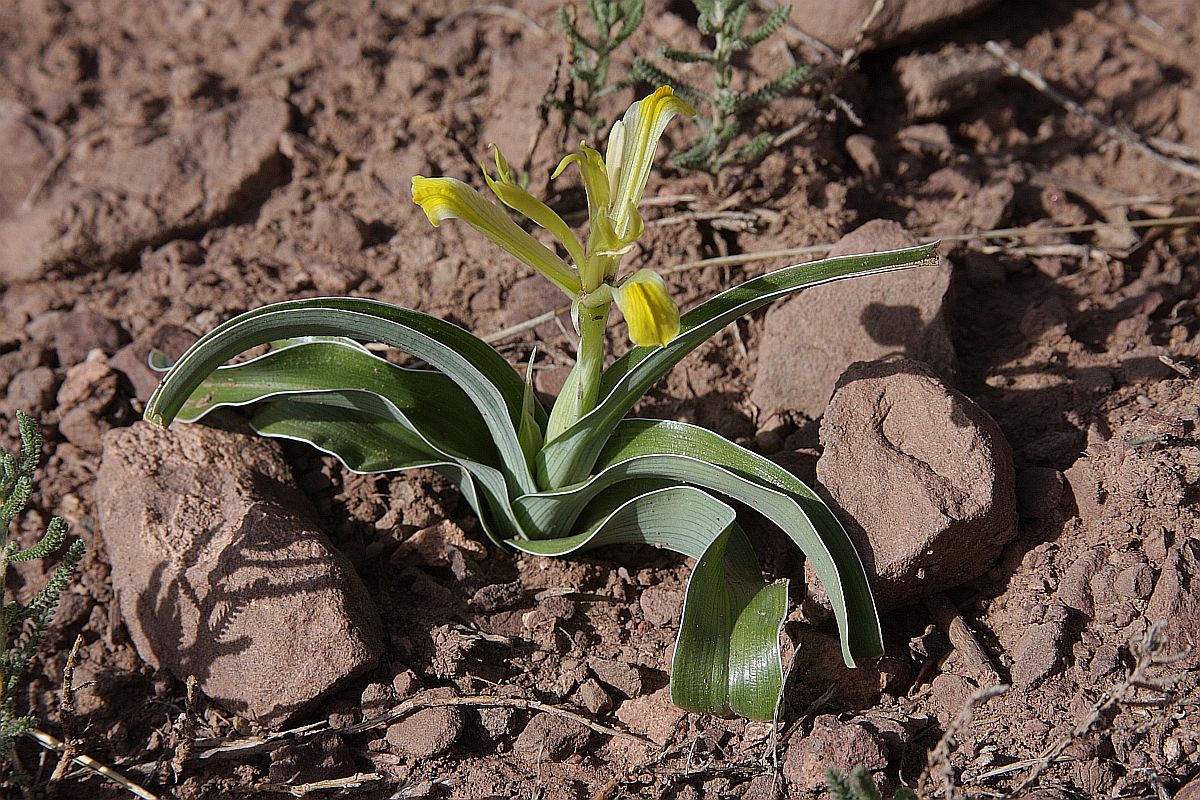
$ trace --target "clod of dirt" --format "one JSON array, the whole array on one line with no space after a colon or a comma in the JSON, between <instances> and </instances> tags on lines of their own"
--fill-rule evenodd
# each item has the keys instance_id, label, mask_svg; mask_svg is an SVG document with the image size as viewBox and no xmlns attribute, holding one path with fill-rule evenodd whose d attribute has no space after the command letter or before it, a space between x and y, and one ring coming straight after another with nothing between
<instances>
[{"instance_id":1,"label":"clod of dirt","mask_svg":"<svg viewBox=\"0 0 1200 800\"><path fill-rule=\"evenodd\" d=\"M909 114L914 119L929 119L945 115L976 101L995 87L1003 75L1000 65L993 56L979 48L964 49L955 44L948 44L936 53L916 54L900 58L896 64L901 86L905 89Z\"/></svg>"},{"instance_id":2,"label":"clod of dirt","mask_svg":"<svg viewBox=\"0 0 1200 800\"><path fill-rule=\"evenodd\" d=\"M54 402L55 394L59 385L58 380L52 369L42 366L19 372L12 378L7 388L6 405L13 410L19 409L31 414L37 414L51 408Z\"/></svg>"},{"instance_id":3,"label":"clod of dirt","mask_svg":"<svg viewBox=\"0 0 1200 800\"><path fill-rule=\"evenodd\" d=\"M639 603L646 620L652 624L659 626L674 625L680 618L683 602L683 592L682 587L663 586L653 586L644 589L639 598Z\"/></svg>"},{"instance_id":4,"label":"clod of dirt","mask_svg":"<svg viewBox=\"0 0 1200 800\"><path fill-rule=\"evenodd\" d=\"M1200 542L1193 538L1189 538L1172 548L1150 598L1146 613L1148 619L1154 621L1167 621L1167 633L1173 649L1180 651L1188 649L1186 656L1176 664L1178 669L1188 669L1200 666Z\"/></svg>"},{"instance_id":5,"label":"clod of dirt","mask_svg":"<svg viewBox=\"0 0 1200 800\"><path fill-rule=\"evenodd\" d=\"M542 712L533 717L518 737L514 745L514 752L525 761L531 764L547 761L557 762L565 760L571 756L585 751L592 738L592 731L578 722L554 714Z\"/></svg>"},{"instance_id":6,"label":"clod of dirt","mask_svg":"<svg viewBox=\"0 0 1200 800\"><path fill-rule=\"evenodd\" d=\"M0 220L0 283L33 280L66 263L94 269L180 234L201 229L245 202L259 198L283 177L283 159L279 152L279 140L289 124L288 104L271 97L239 101L197 118L186 127L141 146L118 152L79 169L70 184L32 208Z\"/></svg>"},{"instance_id":7,"label":"clod of dirt","mask_svg":"<svg viewBox=\"0 0 1200 800\"><path fill-rule=\"evenodd\" d=\"M112 427L105 415L118 400L119 376L101 352L95 352L86 360L70 368L58 393L57 400L60 414L59 433L70 442L88 452L100 452L103 434Z\"/></svg>"},{"instance_id":8,"label":"clod of dirt","mask_svg":"<svg viewBox=\"0 0 1200 800\"><path fill-rule=\"evenodd\" d=\"M268 776L272 782L288 784L299 784L348 776L355 772L354 761L349 749L339 735L334 733L325 733L299 744L287 745L272 752Z\"/></svg>"},{"instance_id":9,"label":"clod of dirt","mask_svg":"<svg viewBox=\"0 0 1200 800\"><path fill-rule=\"evenodd\" d=\"M152 666L167 668L180 679L195 675L204 694L235 711L269 725L284 724L342 681L373 667L381 654L380 620L358 575L314 524L277 445L264 439L198 425L179 425L167 431L142 422L106 434L96 492L101 530L111 562L113 585L119 599L122 616L141 657Z\"/></svg>"},{"instance_id":10,"label":"clod of dirt","mask_svg":"<svg viewBox=\"0 0 1200 800\"><path fill-rule=\"evenodd\" d=\"M1065 480L1062 472L1052 468L1042 467L1031 467L1021 471L1016 477L1016 492L1018 513L1023 517L1033 519L1041 519L1047 517L1058 507L1065 490Z\"/></svg>"},{"instance_id":11,"label":"clod of dirt","mask_svg":"<svg viewBox=\"0 0 1200 800\"><path fill-rule=\"evenodd\" d=\"M766 417L781 412L798 412L816 420L824 411L839 378L850 364L898 354L923 361L946 379L954 377L957 363L942 308L950 281L950 263L943 257L938 267L914 269L817 286L771 308L766 317L755 385L750 399ZM919 242L896 222L875 219L843 237L831 252L830 257L909 247Z\"/></svg>"},{"instance_id":12,"label":"clod of dirt","mask_svg":"<svg viewBox=\"0 0 1200 800\"><path fill-rule=\"evenodd\" d=\"M860 766L871 772L885 769L889 763L885 743L877 734L854 722L842 722L835 716L826 714L815 717L811 734L790 742L783 764L783 773L793 790L806 793L823 791L826 787L825 771L830 767L846 773Z\"/></svg>"},{"instance_id":13,"label":"clod of dirt","mask_svg":"<svg viewBox=\"0 0 1200 800\"><path fill-rule=\"evenodd\" d=\"M612 699L596 679L589 678L581 683L575 694L577 701L592 714L602 714L612 709L613 705Z\"/></svg>"},{"instance_id":14,"label":"clod of dirt","mask_svg":"<svg viewBox=\"0 0 1200 800\"><path fill-rule=\"evenodd\" d=\"M1200 800L1200 777L1197 777L1181 788L1174 796L1175 800Z\"/></svg>"},{"instance_id":15,"label":"clod of dirt","mask_svg":"<svg viewBox=\"0 0 1200 800\"><path fill-rule=\"evenodd\" d=\"M637 696L620 704L615 714L618 720L629 730L643 735L660 744L668 741L685 714L671 702L669 686L654 692ZM648 754L644 747L624 739L611 739L608 748L615 758L631 758L644 759Z\"/></svg>"},{"instance_id":16,"label":"clod of dirt","mask_svg":"<svg viewBox=\"0 0 1200 800\"><path fill-rule=\"evenodd\" d=\"M449 520L443 520L433 526L420 530L399 545L392 555L393 562L411 562L427 566L451 566L455 552L473 561L479 561L487 556L487 550L482 544L469 538L457 524Z\"/></svg>"},{"instance_id":17,"label":"clod of dirt","mask_svg":"<svg viewBox=\"0 0 1200 800\"><path fill-rule=\"evenodd\" d=\"M63 315L58 319L54 334L54 346L61 367L68 367L83 361L91 350L100 349L107 355L112 356L122 344L126 337L125 332L118 323L94 311L84 308L78 308Z\"/></svg>"},{"instance_id":18,"label":"clod of dirt","mask_svg":"<svg viewBox=\"0 0 1200 800\"><path fill-rule=\"evenodd\" d=\"M588 666L600 682L622 694L625 698L636 698L641 696L645 690L644 680L641 671L634 665L612 659L594 657L588 660Z\"/></svg>"},{"instance_id":19,"label":"clod of dirt","mask_svg":"<svg viewBox=\"0 0 1200 800\"><path fill-rule=\"evenodd\" d=\"M1035 687L1060 666L1066 631L1067 612L1065 606L1057 605L1048 609L1046 621L1029 626L1026 632L1017 645L1011 670L1013 682L1018 686Z\"/></svg>"},{"instance_id":20,"label":"clod of dirt","mask_svg":"<svg viewBox=\"0 0 1200 800\"><path fill-rule=\"evenodd\" d=\"M820 433L824 451L817 465L818 477L831 496L861 554L881 609L896 607L980 576L993 564L1016 531L1015 477L1010 447L992 417L964 395L946 386L925 364L907 360L855 364L845 373L825 415Z\"/></svg>"},{"instance_id":21,"label":"clod of dirt","mask_svg":"<svg viewBox=\"0 0 1200 800\"><path fill-rule=\"evenodd\" d=\"M872 0L793 0L790 20L800 29L836 49L849 48L863 35L862 49L882 49L899 43L913 41L979 13L993 5L995 0L906 0L896 3L886 3L873 21L869 19L876 3Z\"/></svg>"},{"instance_id":22,"label":"clod of dirt","mask_svg":"<svg viewBox=\"0 0 1200 800\"><path fill-rule=\"evenodd\" d=\"M404 718L388 727L385 737L388 743L399 756L415 759L431 758L444 754L452 748L464 732L465 716L462 708L455 706L443 706L424 709ZM425 692L424 697L433 698L453 696L453 691L448 689L436 689Z\"/></svg>"}]
</instances>

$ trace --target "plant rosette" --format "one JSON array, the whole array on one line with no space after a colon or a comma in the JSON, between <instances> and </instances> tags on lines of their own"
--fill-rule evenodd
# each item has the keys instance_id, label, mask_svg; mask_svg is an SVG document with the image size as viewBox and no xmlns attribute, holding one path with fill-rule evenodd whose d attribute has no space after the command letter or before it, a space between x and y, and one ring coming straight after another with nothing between
<instances>
[{"instance_id":1,"label":"plant rosette","mask_svg":"<svg viewBox=\"0 0 1200 800\"><path fill-rule=\"evenodd\" d=\"M605 155L585 144L562 160L553 177L577 165L586 191L589 215L586 240L582 242L557 213L517 185L501 152L495 151L496 175L483 174L499 205L458 179L413 177L413 198L435 226L450 218L462 220L515 257L542 273L571 299L578 340L577 361L549 413L538 400L529 369L523 377L493 348L459 326L422 313L365 298L320 298L276 303L236 316L202 337L170 369L144 410L146 419L158 425L197 420L217 408L248 406L252 428L265 436L301 441L338 458L349 470L363 474L432 467L457 484L491 541L502 547L545 556L564 556L607 545L646 543L694 557L672 664L671 697L684 710L772 720L784 685L778 635L787 610L787 580L765 581L754 551L726 498L737 500L776 523L803 551L823 584L837 621L846 665L882 654L880 625L864 567L839 521L816 493L784 468L703 428L673 421L630 418L625 416L648 389L697 346L738 318L810 286L846 278L933 263L936 245L806 263L771 272L727 289L680 316L662 278L646 269L622 277L619 264L644 230L638 210L662 131L673 116L692 112L666 85L631 106L609 134ZM623 314L634 348L605 366L605 331L614 302ZM402 368L370 352L363 342L387 344L425 362L427 369ZM516 224L504 205L549 232L561 247L562 256ZM270 343L267 354L229 366L224 363L247 349Z\"/></svg>"}]
</instances>

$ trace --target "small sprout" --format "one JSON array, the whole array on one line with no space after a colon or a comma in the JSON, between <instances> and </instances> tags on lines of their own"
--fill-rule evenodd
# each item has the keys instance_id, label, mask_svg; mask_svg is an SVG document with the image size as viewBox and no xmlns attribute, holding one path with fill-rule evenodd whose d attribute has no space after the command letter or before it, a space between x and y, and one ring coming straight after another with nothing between
<instances>
[{"instance_id":1,"label":"small sprout","mask_svg":"<svg viewBox=\"0 0 1200 800\"><path fill-rule=\"evenodd\" d=\"M728 165L754 163L771 150L774 138L770 132L760 132L738 146L734 144L743 137L745 121L750 114L792 91L802 83L809 71L808 65L795 65L753 92L744 92L734 88L733 61L736 55L766 40L784 24L790 13L790 5L779 6L758 26L749 32L743 33L752 4L750 0L695 0L699 31L715 41L710 52L687 51L664 47L659 50L660 57L677 64L700 63L709 65L713 71L712 89L708 91L683 83L663 69L640 57L635 60L631 74L634 79L654 83L667 83L676 87L680 97L698 107L706 107L709 113L696 119L701 133L688 149L675 155L671 162L679 168L715 174Z\"/></svg>"},{"instance_id":2,"label":"small sprout","mask_svg":"<svg viewBox=\"0 0 1200 800\"><path fill-rule=\"evenodd\" d=\"M574 6L565 5L558 8L558 21L568 42L569 75L573 81L568 85L566 99L560 99L549 93L543 102L561 112L567 125L588 136L593 136L603 125L604 121L599 115L599 106L603 98L625 86L624 82L608 84L611 53L636 31L644 15L644 0L588 0L588 9L595 31L594 40L585 35L579 28Z\"/></svg>"},{"instance_id":3,"label":"small sprout","mask_svg":"<svg viewBox=\"0 0 1200 800\"><path fill-rule=\"evenodd\" d=\"M18 684L38 648L56 609L62 592L67 586L85 552L83 541L76 540L69 545L65 555L44 587L24 605L17 601L3 603L3 620L0 624L0 761L7 760L16 739L31 729L36 721L31 715L17 715L16 704ZM29 548L21 549L16 541L8 541L12 523L25 509L33 495L35 472L39 464L42 440L37 422L18 410L17 417L22 444L19 459L0 450L0 538L4 539L0 553L0 586L4 585L9 565L14 562L46 558L60 549L68 530L67 522L58 517L52 518L40 540Z\"/></svg>"},{"instance_id":4,"label":"small sprout","mask_svg":"<svg viewBox=\"0 0 1200 800\"><path fill-rule=\"evenodd\" d=\"M854 768L848 775L832 768L826 769L826 779L832 800L883 800L872 776L864 768L860 766ZM892 800L917 800L916 794L907 788L902 787L897 789L893 795Z\"/></svg>"}]
</instances>

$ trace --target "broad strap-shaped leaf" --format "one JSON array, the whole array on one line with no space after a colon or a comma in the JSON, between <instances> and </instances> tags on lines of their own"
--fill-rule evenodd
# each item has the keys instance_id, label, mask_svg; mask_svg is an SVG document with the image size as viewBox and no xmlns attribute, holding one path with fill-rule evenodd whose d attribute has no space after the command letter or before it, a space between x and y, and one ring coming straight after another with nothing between
<instances>
[{"instance_id":1,"label":"broad strap-shaped leaf","mask_svg":"<svg viewBox=\"0 0 1200 800\"><path fill-rule=\"evenodd\" d=\"M223 324L200 339L175 363L146 406L145 419L162 426L169 425L201 382L228 359L252 347L277 340L303 336L337 336L382 343L402 349L451 377L476 407L502 460L502 468L511 485L530 492L537 488L517 436L523 408L524 383L518 374L493 348L457 326L431 316L376 301L353 298L324 298L272 304L243 314Z\"/></svg>"},{"instance_id":2,"label":"broad strap-shaped leaf","mask_svg":"<svg viewBox=\"0 0 1200 800\"><path fill-rule=\"evenodd\" d=\"M510 542L515 547L534 554L561 556L605 545L644 543L670 549L698 559L688 583L672 666L671 691L673 702L681 708L702 713L725 714L734 713L758 720L772 720L782 688L783 674L778 637L787 608L787 581L765 583L749 540L736 524L733 508L698 489L677 486L650 490L615 504L602 502L588 511L598 517L578 535L553 539Z\"/></svg>"},{"instance_id":3,"label":"broad strap-shaped leaf","mask_svg":"<svg viewBox=\"0 0 1200 800\"><path fill-rule=\"evenodd\" d=\"M628 419L621 422L600 455L595 476L568 489L524 495L513 502L522 527L531 537L542 538L572 528L588 504L610 492L625 493L620 484L629 480L682 482L710 489L743 502L775 523L799 546L813 566L829 598L841 635L843 657L849 667L859 659L879 656L883 650L878 616L863 565L843 527L817 494L780 466L703 428L670 421Z\"/></svg>"},{"instance_id":4,"label":"broad strap-shaped leaf","mask_svg":"<svg viewBox=\"0 0 1200 800\"><path fill-rule=\"evenodd\" d=\"M493 543L503 547L506 539L525 535L515 523L503 476L497 469L439 449L427 439L415 433L385 398L364 391L341 390L290 394L270 398L256 405L249 424L263 436L304 442L339 459L350 471L362 474L389 472L422 467L436 469L457 485L478 517L486 534Z\"/></svg>"},{"instance_id":5,"label":"broad strap-shaped leaf","mask_svg":"<svg viewBox=\"0 0 1200 800\"><path fill-rule=\"evenodd\" d=\"M610 367L603 375L598 405L543 448L537 463L538 482L542 487L557 488L581 481L591 472L598 456L613 429L647 389L688 354L726 325L772 301L812 286L847 278L919 266L936 264L937 243L917 247L865 255L854 255L801 264L765 274L718 294L681 317L681 333L665 347L635 347Z\"/></svg>"},{"instance_id":6,"label":"broad strap-shaped leaf","mask_svg":"<svg viewBox=\"0 0 1200 800\"><path fill-rule=\"evenodd\" d=\"M441 446L495 467L501 463L485 425L471 401L454 380L439 372L402 368L345 339L289 342L255 358L214 370L191 395L175 419L191 423L218 408L244 406L287 395L310 392L347 390L370 391L385 398L401 412L403 418L395 420Z\"/></svg>"}]
</instances>

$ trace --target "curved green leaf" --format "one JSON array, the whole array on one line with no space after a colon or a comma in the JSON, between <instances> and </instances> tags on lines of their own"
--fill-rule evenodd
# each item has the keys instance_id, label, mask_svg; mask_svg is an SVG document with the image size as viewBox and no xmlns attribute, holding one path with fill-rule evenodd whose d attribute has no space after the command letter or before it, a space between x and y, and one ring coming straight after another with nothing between
<instances>
[{"instance_id":1,"label":"curved green leaf","mask_svg":"<svg viewBox=\"0 0 1200 800\"><path fill-rule=\"evenodd\" d=\"M542 448L537 461L538 483L544 487L557 488L581 481L591 472L598 456L613 429L647 389L688 354L726 325L774 300L815 285L842 279L936 263L937 243L910 248L866 255L852 255L797 265L766 274L720 293L682 316L680 334L665 347L635 347L612 365L603 375L598 406Z\"/></svg>"},{"instance_id":2,"label":"curved green leaf","mask_svg":"<svg viewBox=\"0 0 1200 800\"><path fill-rule=\"evenodd\" d=\"M811 489L781 467L703 428L670 421L628 419L621 422L598 459L596 476L568 489L523 495L512 503L523 529L532 537L541 538L550 532L570 529L590 502L614 490L629 479L683 482L714 490L743 502L775 523L800 547L813 566L829 598L840 629L844 659L849 667L859 659L875 657L883 652L881 631L872 593L861 560L837 518Z\"/></svg>"},{"instance_id":3,"label":"curved green leaf","mask_svg":"<svg viewBox=\"0 0 1200 800\"><path fill-rule=\"evenodd\" d=\"M245 313L215 328L192 346L171 369L146 406L145 419L161 426L170 424L195 389L222 363L246 349L276 340L302 336L338 336L385 343L404 350L452 377L476 406L502 459L503 469L511 484L527 492L537 488L516 434L523 410L523 380L495 350L460 327L430 316L380 302L354 298L327 298L277 303Z\"/></svg>"},{"instance_id":4,"label":"curved green leaf","mask_svg":"<svg viewBox=\"0 0 1200 800\"><path fill-rule=\"evenodd\" d=\"M603 514L581 534L554 539L509 542L515 547L531 553L558 556L612 544L643 543L667 548L698 559L688 584L673 660L671 684L672 701L681 708L702 713L726 714L733 712L756 720L772 720L782 688L783 674L778 637L787 608L787 581L766 584L748 539L735 522L735 512L726 504L697 489L677 486L642 492Z\"/></svg>"}]
</instances>

